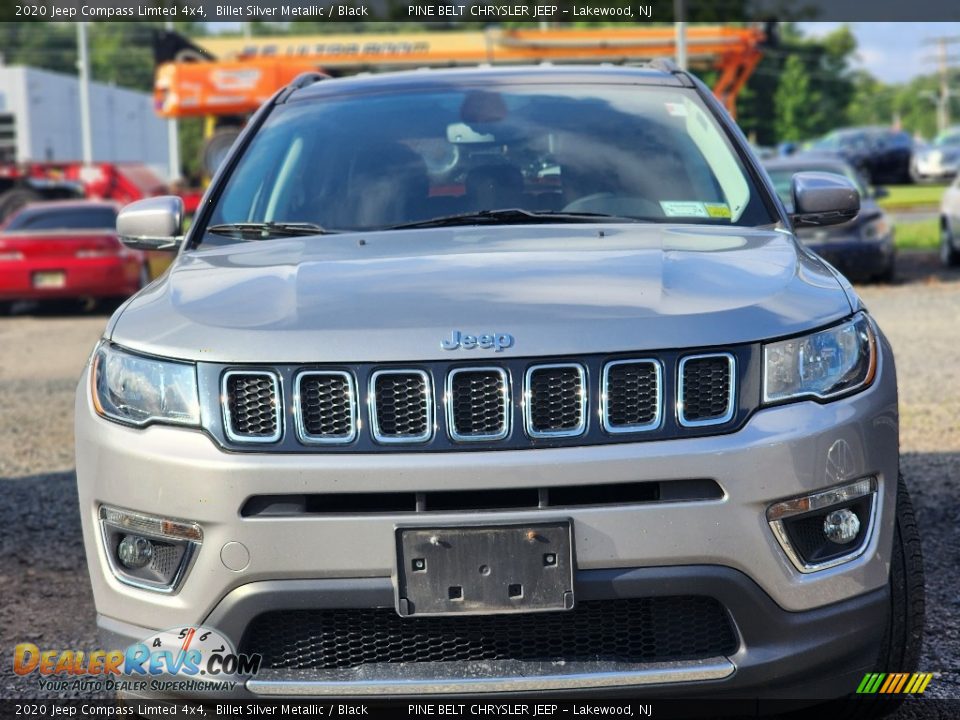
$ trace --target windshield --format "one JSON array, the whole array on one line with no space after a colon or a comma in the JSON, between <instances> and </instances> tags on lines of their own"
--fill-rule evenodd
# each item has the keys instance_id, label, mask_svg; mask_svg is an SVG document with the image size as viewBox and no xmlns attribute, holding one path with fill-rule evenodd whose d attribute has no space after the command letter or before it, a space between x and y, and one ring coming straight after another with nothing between
<instances>
[{"instance_id":1,"label":"windshield","mask_svg":"<svg viewBox=\"0 0 960 720\"><path fill-rule=\"evenodd\" d=\"M934 140L933 145L939 147L955 145L960 145L960 129L955 128L946 131L941 134Z\"/></svg>"},{"instance_id":2,"label":"windshield","mask_svg":"<svg viewBox=\"0 0 960 720\"><path fill-rule=\"evenodd\" d=\"M76 208L39 208L24 210L13 217L5 227L5 231L64 230L106 230L113 231L116 223L116 213L112 208L106 207Z\"/></svg>"},{"instance_id":3,"label":"windshield","mask_svg":"<svg viewBox=\"0 0 960 720\"><path fill-rule=\"evenodd\" d=\"M719 125L693 92L644 85L502 85L491 89L457 87L295 101L274 109L233 171L207 223L204 242L231 242L228 225L270 224L256 239L269 236L272 229L309 234L293 224L308 224L329 231L385 229L485 211L521 210L527 213L499 213L484 220L507 223L563 213L556 221L574 221L572 215L607 214L622 222L637 221L756 225L775 222Z\"/></svg>"},{"instance_id":4,"label":"windshield","mask_svg":"<svg viewBox=\"0 0 960 720\"><path fill-rule=\"evenodd\" d=\"M803 165L801 166L789 167L767 168L767 172L780 199L788 208L792 208L792 177L799 172L824 172L842 175L851 180L863 199L869 195L861 177L850 167L840 168L835 165L818 166L814 165Z\"/></svg>"}]
</instances>

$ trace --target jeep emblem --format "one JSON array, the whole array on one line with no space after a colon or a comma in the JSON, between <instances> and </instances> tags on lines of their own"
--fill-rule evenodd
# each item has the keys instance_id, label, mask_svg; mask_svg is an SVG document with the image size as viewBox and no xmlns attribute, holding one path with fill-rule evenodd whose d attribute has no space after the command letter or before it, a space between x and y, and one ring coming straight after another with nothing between
<instances>
[{"instance_id":1,"label":"jeep emblem","mask_svg":"<svg viewBox=\"0 0 960 720\"><path fill-rule=\"evenodd\" d=\"M512 335L503 333L487 334L476 336L463 334L458 330L454 330L450 338L441 340L441 349L448 350L464 349L471 350L476 348L487 349L494 349L497 353L514 345L514 339Z\"/></svg>"}]
</instances>

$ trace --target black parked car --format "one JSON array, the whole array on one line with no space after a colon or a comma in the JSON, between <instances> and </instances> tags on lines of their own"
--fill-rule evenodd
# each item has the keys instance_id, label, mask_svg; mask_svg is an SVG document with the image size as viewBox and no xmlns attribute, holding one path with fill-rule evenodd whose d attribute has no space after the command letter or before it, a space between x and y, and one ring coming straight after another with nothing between
<instances>
[{"instance_id":1,"label":"black parked car","mask_svg":"<svg viewBox=\"0 0 960 720\"><path fill-rule=\"evenodd\" d=\"M833 156L844 160L855 168L869 184L904 184L912 182L911 163L914 142L909 133L878 127L860 127L854 128L838 129L813 142L808 150L813 153Z\"/></svg>"},{"instance_id":2,"label":"black parked car","mask_svg":"<svg viewBox=\"0 0 960 720\"><path fill-rule=\"evenodd\" d=\"M811 171L833 173L847 177L858 187L861 195L861 210L856 218L846 223L825 227L800 227L795 230L797 238L851 279L891 281L895 273L895 252L893 226L889 217L876 203L877 197L886 193L882 189L870 191L855 169L849 164L839 160L812 155L798 155L790 157L766 161L764 165L778 194L792 213L791 180L795 173Z\"/></svg>"}]
</instances>

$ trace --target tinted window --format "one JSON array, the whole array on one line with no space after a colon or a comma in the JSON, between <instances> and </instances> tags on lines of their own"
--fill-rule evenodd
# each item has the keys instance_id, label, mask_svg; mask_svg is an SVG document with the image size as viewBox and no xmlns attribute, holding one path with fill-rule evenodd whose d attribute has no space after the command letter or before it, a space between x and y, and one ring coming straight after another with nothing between
<instances>
[{"instance_id":1,"label":"tinted window","mask_svg":"<svg viewBox=\"0 0 960 720\"><path fill-rule=\"evenodd\" d=\"M6 231L21 230L86 230L90 229L113 230L116 224L116 214L112 209L100 207L82 208L39 208L22 211L14 217L6 227Z\"/></svg>"},{"instance_id":2,"label":"tinted window","mask_svg":"<svg viewBox=\"0 0 960 720\"><path fill-rule=\"evenodd\" d=\"M692 91L641 86L505 85L490 89L461 87L296 101L274 109L228 180L209 224L248 222L310 222L331 230L377 229L461 213L516 208L536 212L600 213L649 221L757 225L773 222L761 196L715 119Z\"/></svg>"}]
</instances>

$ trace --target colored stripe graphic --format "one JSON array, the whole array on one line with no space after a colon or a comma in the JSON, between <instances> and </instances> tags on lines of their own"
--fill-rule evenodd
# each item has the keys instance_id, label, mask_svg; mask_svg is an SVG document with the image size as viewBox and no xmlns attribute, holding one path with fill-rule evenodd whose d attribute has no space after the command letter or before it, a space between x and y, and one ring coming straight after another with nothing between
<instances>
[{"instance_id":1,"label":"colored stripe graphic","mask_svg":"<svg viewBox=\"0 0 960 720\"><path fill-rule=\"evenodd\" d=\"M868 673L862 679L856 690L856 694L920 694L924 692L932 679L932 673Z\"/></svg>"}]
</instances>

